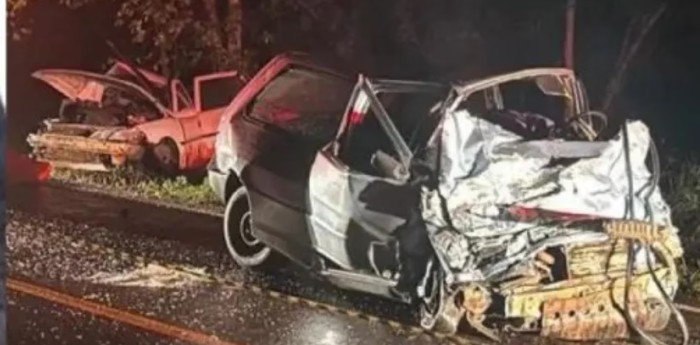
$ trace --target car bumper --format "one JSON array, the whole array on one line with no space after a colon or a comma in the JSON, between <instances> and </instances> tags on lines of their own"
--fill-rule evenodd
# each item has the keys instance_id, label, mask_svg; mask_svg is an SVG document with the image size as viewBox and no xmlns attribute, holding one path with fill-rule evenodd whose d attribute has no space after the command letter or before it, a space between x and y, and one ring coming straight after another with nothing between
<instances>
[{"instance_id":1,"label":"car bumper","mask_svg":"<svg viewBox=\"0 0 700 345\"><path fill-rule=\"evenodd\" d=\"M216 195L222 202L226 203L226 185L228 177L227 173L221 171L210 163L207 169L208 178L208 182L211 188Z\"/></svg>"},{"instance_id":2,"label":"car bumper","mask_svg":"<svg viewBox=\"0 0 700 345\"><path fill-rule=\"evenodd\" d=\"M141 159L146 149L143 145L117 141L104 140L72 135L45 133L43 134L30 134L27 140L32 149L38 161L49 162L52 166L83 170L108 170L112 167L123 165L128 161L137 161Z\"/></svg>"}]
</instances>

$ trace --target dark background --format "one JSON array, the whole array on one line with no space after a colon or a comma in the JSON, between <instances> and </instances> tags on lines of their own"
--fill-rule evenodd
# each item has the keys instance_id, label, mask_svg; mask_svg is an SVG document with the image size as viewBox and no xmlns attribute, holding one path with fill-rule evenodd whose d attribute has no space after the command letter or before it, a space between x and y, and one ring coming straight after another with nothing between
<instances>
[{"instance_id":1,"label":"dark background","mask_svg":"<svg viewBox=\"0 0 700 345\"><path fill-rule=\"evenodd\" d=\"M519 1L417 0L298 1L261 0L243 2L243 46L246 62L246 72L250 73L276 53L287 50L299 50L328 55L343 61L351 69L382 77L439 79L468 79L525 67L562 65L566 0ZM31 29L31 33L19 40L8 39L8 145L25 150L24 137L43 118L55 115L60 97L52 90L29 76L39 68L76 68L101 71L111 54L104 42L108 39L115 41L126 55L137 57L145 54L144 45L132 44L132 34L114 24L120 1L97 1L75 9L64 6L56 0L34 0L21 12L21 18ZM700 47L700 3L689 1L669 1L667 9L646 37L639 51L631 61L624 85L608 115L642 118L651 126L652 133L663 148L686 156L700 147L696 132L700 127L700 97L698 91ZM639 1L578 0L576 10L575 69L586 85L594 107L599 104L613 70L629 20L642 13L648 12L663 1ZM197 71L212 70L211 66L201 64L180 72L186 79ZM313 4L317 12L307 10Z\"/></svg>"}]
</instances>

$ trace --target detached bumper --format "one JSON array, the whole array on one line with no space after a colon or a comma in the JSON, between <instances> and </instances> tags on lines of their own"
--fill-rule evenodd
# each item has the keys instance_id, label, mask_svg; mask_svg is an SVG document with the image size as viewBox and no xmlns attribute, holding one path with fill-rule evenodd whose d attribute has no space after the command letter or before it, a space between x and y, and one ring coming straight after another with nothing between
<instances>
[{"instance_id":1,"label":"detached bumper","mask_svg":"<svg viewBox=\"0 0 700 345\"><path fill-rule=\"evenodd\" d=\"M30 134L27 140L33 150L37 160L47 162L54 166L82 170L98 170L105 171L117 166L123 165L129 161L137 161L141 159L146 148L142 145L118 141L90 138L82 136L48 133L42 134Z\"/></svg>"}]
</instances>

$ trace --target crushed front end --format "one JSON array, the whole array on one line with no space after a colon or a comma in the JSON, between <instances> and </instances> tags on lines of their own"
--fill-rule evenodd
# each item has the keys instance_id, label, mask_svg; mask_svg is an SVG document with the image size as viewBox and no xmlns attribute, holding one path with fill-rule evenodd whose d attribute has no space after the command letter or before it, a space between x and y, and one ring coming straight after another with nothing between
<instances>
[{"instance_id":1,"label":"crushed front end","mask_svg":"<svg viewBox=\"0 0 700 345\"><path fill-rule=\"evenodd\" d=\"M56 167L85 170L103 171L132 162L140 162L146 149L146 142L142 132L134 128L118 126L99 126L80 124L62 123L55 120L49 120L44 122L41 130L28 136L27 140L33 151L33 155L37 160L47 162Z\"/></svg>"},{"instance_id":2,"label":"crushed front end","mask_svg":"<svg viewBox=\"0 0 700 345\"><path fill-rule=\"evenodd\" d=\"M603 138L594 122L605 116L588 110L584 92L570 70L540 69L523 71L458 86L443 114L442 122L430 145L434 159L427 159L434 168L438 186L423 189L421 210L436 257L427 267L424 280L418 287L423 327L453 334L464 324L495 340L501 332L526 332L573 341L629 338L636 335L647 341L653 338L645 332L663 330L672 318L684 322L672 302L679 285L676 261L683 255L678 233L671 220L671 213L658 188L658 157L647 126L638 121L628 122ZM543 95L559 97L563 110L552 111L554 102L542 101L539 113L531 95L522 103L508 102L505 83L531 81Z\"/></svg>"},{"instance_id":3,"label":"crushed front end","mask_svg":"<svg viewBox=\"0 0 700 345\"><path fill-rule=\"evenodd\" d=\"M49 69L36 71L32 76L44 82L62 94L64 98L56 116L44 121L38 131L29 135L27 141L32 148L34 157L38 160L48 162L57 167L85 170L106 170L131 162L139 161L143 156L146 144L145 135L138 129L140 125L162 118L166 111L163 105L139 85L113 76L76 70Z\"/></svg>"},{"instance_id":4,"label":"crushed front end","mask_svg":"<svg viewBox=\"0 0 700 345\"><path fill-rule=\"evenodd\" d=\"M434 305L432 312L423 312L426 326L440 326L444 331L455 332L460 320L466 320L471 327L496 340L500 331L531 332L567 340L590 340L627 338L633 334L661 330L668 324L673 312L670 301L678 290L678 279L675 261L683 255L677 232L671 221L669 208L661 196L645 163L650 144L649 132L641 122L628 123L630 167L626 165L622 133L608 141L578 142L555 140L527 141L495 124L459 111L448 115L443 124L441 182L438 189L424 192L423 213L443 276L441 305ZM425 301L431 301L431 294L424 293Z\"/></svg>"}]
</instances>

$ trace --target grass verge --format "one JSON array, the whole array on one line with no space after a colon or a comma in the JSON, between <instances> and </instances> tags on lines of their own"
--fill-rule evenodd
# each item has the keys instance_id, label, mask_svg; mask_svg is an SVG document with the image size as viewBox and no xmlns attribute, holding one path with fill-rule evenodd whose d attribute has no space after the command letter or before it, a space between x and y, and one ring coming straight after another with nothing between
<instances>
[{"instance_id":1,"label":"grass verge","mask_svg":"<svg viewBox=\"0 0 700 345\"><path fill-rule=\"evenodd\" d=\"M155 177L133 168L123 168L108 172L99 172L79 171L67 169L57 169L52 172L52 180L65 184L76 185L96 191L127 198L168 204L177 207L183 207L209 213L222 214L224 207L211 190L206 179L201 184L190 184L184 176L171 179Z\"/></svg>"}]
</instances>

